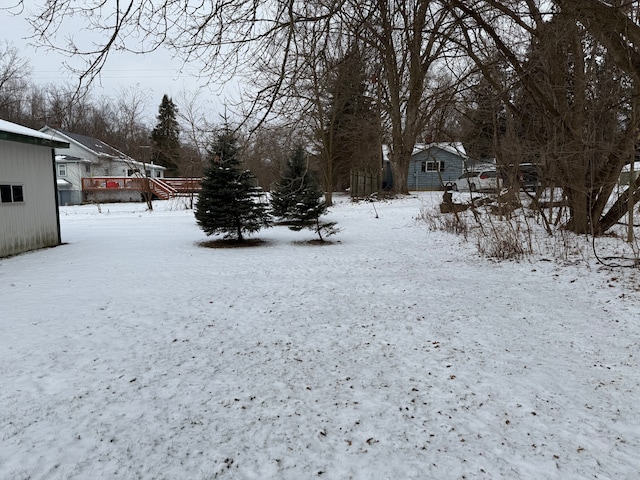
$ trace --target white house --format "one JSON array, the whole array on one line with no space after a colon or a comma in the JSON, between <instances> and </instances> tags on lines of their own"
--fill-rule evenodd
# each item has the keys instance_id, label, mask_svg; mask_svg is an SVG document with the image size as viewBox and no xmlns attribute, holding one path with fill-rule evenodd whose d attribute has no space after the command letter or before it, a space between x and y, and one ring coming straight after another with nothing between
<instances>
[{"instance_id":1,"label":"white house","mask_svg":"<svg viewBox=\"0 0 640 480\"><path fill-rule=\"evenodd\" d=\"M54 139L49 135L0 119L0 258L35 249L59 245L61 241L56 189L54 149L64 149L70 145L66 142Z\"/></svg>"},{"instance_id":2,"label":"white house","mask_svg":"<svg viewBox=\"0 0 640 480\"><path fill-rule=\"evenodd\" d=\"M91 176L92 167L89 160L67 155L56 154L55 158L58 194L59 205L76 205L83 203L82 184L82 177Z\"/></svg>"},{"instance_id":3,"label":"white house","mask_svg":"<svg viewBox=\"0 0 640 480\"><path fill-rule=\"evenodd\" d=\"M137 161L125 154L98 139L45 126L39 131L69 144L69 150L56 151L56 171L60 205L77 204L93 200L105 202L110 201L140 201L140 191L133 188L126 188L126 185L133 185L126 179L145 177L151 179L159 179L164 178L165 167L151 163L144 163Z\"/></svg>"}]
</instances>

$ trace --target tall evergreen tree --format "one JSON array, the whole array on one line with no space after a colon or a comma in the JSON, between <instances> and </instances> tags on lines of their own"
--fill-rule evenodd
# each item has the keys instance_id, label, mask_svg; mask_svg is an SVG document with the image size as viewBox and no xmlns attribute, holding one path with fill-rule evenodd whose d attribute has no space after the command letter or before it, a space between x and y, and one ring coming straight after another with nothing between
<instances>
[{"instance_id":1,"label":"tall evergreen tree","mask_svg":"<svg viewBox=\"0 0 640 480\"><path fill-rule=\"evenodd\" d=\"M229 126L225 126L217 136L210 150L210 156L211 164L202 181L202 189L199 195L195 210L195 215L198 225L209 235L223 233L225 238L234 238L241 242L244 238L243 234L257 232L263 227L268 226L269 217L266 204L260 202L261 189L257 185L256 179L249 171L242 168L240 162L236 136Z\"/></svg>"},{"instance_id":2,"label":"tall evergreen tree","mask_svg":"<svg viewBox=\"0 0 640 480\"><path fill-rule=\"evenodd\" d=\"M349 186L351 169L357 169L375 173L381 168L381 142L380 121L378 113L373 107L371 95L367 93L368 76L365 71L366 61L361 48L356 43L333 68L332 75L327 85L328 105L324 130L318 132L323 149L322 164L325 191L331 192L337 189L344 189ZM327 200L331 204L331 194Z\"/></svg>"},{"instance_id":3,"label":"tall evergreen tree","mask_svg":"<svg viewBox=\"0 0 640 480\"><path fill-rule=\"evenodd\" d=\"M159 107L159 112L157 116L157 123L151 133L152 149L152 159L155 163L167 167L167 176L173 176L178 174L178 168L180 157L179 126L177 120L177 115L178 111L176 106L170 98L165 94Z\"/></svg>"},{"instance_id":4,"label":"tall evergreen tree","mask_svg":"<svg viewBox=\"0 0 640 480\"><path fill-rule=\"evenodd\" d=\"M302 146L298 146L289 160L281 178L271 193L271 205L273 215L284 220L291 230L297 231L307 228L315 231L323 241L323 233L327 236L336 233L335 222L320 222L320 218L328 209L326 202L321 199L324 193L314 172L310 171L308 167L307 156Z\"/></svg>"}]
</instances>

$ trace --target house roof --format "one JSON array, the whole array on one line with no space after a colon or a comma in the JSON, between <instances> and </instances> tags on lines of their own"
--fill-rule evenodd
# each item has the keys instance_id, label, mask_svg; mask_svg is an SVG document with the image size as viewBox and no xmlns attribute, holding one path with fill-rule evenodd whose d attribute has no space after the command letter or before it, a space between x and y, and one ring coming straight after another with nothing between
<instances>
[{"instance_id":1,"label":"house roof","mask_svg":"<svg viewBox=\"0 0 640 480\"><path fill-rule=\"evenodd\" d=\"M47 126L42 129L50 130L55 132L59 135L70 140L95 154L97 156L102 157L121 158L125 159L129 156L112 147L101 140L91 137L62 130L55 129Z\"/></svg>"},{"instance_id":2,"label":"house roof","mask_svg":"<svg viewBox=\"0 0 640 480\"><path fill-rule=\"evenodd\" d=\"M90 163L90 161L86 159L84 159L70 155L56 155L55 157L55 161L58 162L65 162L84 163Z\"/></svg>"},{"instance_id":3,"label":"house roof","mask_svg":"<svg viewBox=\"0 0 640 480\"><path fill-rule=\"evenodd\" d=\"M459 156L465 160L469 158L466 154L463 144L460 142L434 142L430 143L419 143L415 145L412 154L413 155L426 151L432 148L436 148ZM390 151L390 145L383 144L382 148L383 152L383 161L389 161Z\"/></svg>"},{"instance_id":4,"label":"house roof","mask_svg":"<svg viewBox=\"0 0 640 480\"><path fill-rule=\"evenodd\" d=\"M58 140L52 136L27 127L0 119L0 139L22 143L44 146L52 148L69 148L69 143Z\"/></svg>"},{"instance_id":5,"label":"house roof","mask_svg":"<svg viewBox=\"0 0 640 480\"><path fill-rule=\"evenodd\" d=\"M468 158L464 146L461 142L434 142L426 144L417 144L414 146L413 155L431 148L439 148L439 149L459 156L464 158Z\"/></svg>"},{"instance_id":6,"label":"house roof","mask_svg":"<svg viewBox=\"0 0 640 480\"><path fill-rule=\"evenodd\" d=\"M59 179L59 177L56 181L57 186L60 188L67 188L73 185L68 181L64 179Z\"/></svg>"},{"instance_id":7,"label":"house roof","mask_svg":"<svg viewBox=\"0 0 640 480\"><path fill-rule=\"evenodd\" d=\"M46 125L42 130L55 132L55 135L65 138L91 152L96 156L116 160L122 160L129 164L136 166L136 167L145 165L158 170L166 170L166 167L151 163L146 164L135 160L124 153L112 147L101 140L91 137L62 130L57 130Z\"/></svg>"}]
</instances>

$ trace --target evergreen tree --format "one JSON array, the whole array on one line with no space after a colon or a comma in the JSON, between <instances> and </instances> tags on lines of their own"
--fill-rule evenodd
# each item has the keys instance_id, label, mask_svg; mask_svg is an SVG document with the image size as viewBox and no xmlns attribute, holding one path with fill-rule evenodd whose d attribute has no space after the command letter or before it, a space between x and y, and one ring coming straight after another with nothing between
<instances>
[{"instance_id":1,"label":"evergreen tree","mask_svg":"<svg viewBox=\"0 0 640 480\"><path fill-rule=\"evenodd\" d=\"M305 152L302 146L298 146L289 160L281 178L271 193L271 205L273 215L284 220L291 230L297 231L307 228L315 231L323 241L323 233L327 236L336 233L335 222L320 222L319 217L327 212L328 206L321 198L324 193L314 172L309 171Z\"/></svg>"},{"instance_id":2,"label":"evergreen tree","mask_svg":"<svg viewBox=\"0 0 640 480\"><path fill-rule=\"evenodd\" d=\"M211 164L202 181L202 189L199 195L195 210L195 215L198 225L209 235L220 233L224 234L224 238L234 238L241 242L244 238L242 234L257 232L263 227L268 226L269 217L266 204L260 202L261 189L256 186L256 180L250 171L242 169L238 155L237 138L228 126L225 126L217 136L210 150L210 156Z\"/></svg>"},{"instance_id":3,"label":"evergreen tree","mask_svg":"<svg viewBox=\"0 0 640 480\"><path fill-rule=\"evenodd\" d=\"M325 190L329 192L346 189L350 183L350 174L353 169L369 172L377 172L380 168L381 137L379 116L372 103L372 95L367 91L369 78L366 73L366 61L361 47L355 44L335 65L327 85L328 104L326 112L325 128L318 132L323 149L322 166ZM331 204L331 194L327 200Z\"/></svg>"},{"instance_id":4,"label":"evergreen tree","mask_svg":"<svg viewBox=\"0 0 640 480\"><path fill-rule=\"evenodd\" d=\"M152 159L154 163L161 165L167 168L167 176L177 176L180 157L179 126L176 118L178 113L177 108L171 99L165 94L159 107L159 112L157 118L157 123L151 133L152 149Z\"/></svg>"}]
</instances>

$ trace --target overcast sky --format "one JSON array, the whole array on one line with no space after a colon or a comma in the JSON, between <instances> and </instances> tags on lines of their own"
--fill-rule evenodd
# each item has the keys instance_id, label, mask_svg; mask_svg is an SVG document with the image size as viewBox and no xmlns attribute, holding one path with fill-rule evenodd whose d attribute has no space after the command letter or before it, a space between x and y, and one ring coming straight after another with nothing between
<instances>
[{"instance_id":1,"label":"overcast sky","mask_svg":"<svg viewBox=\"0 0 640 480\"><path fill-rule=\"evenodd\" d=\"M122 89L140 87L150 98L147 114L151 122L155 116L162 97L165 93L177 101L184 91L192 95L208 83L204 80L196 78L197 66L183 66L180 60L172 58L168 51L162 50L151 54L137 55L128 53L114 52L110 54L106 65L97 81L92 88L93 96L98 97L103 95L115 98ZM31 80L37 84L76 84L77 78L63 65L66 62L76 67L84 66L84 62L79 58L70 58L43 48L36 48L33 40L28 38L33 34L26 19L26 12L19 16L12 15L6 9L4 0L0 9L0 39L4 38L15 46L20 51L20 56L29 60L32 70ZM213 105L220 105L219 86L212 86L210 90L200 95ZM81 35L86 35L89 42L90 33L82 31L80 24L74 30L77 39L82 39ZM65 20L69 26L78 21L73 19ZM25 0L25 4L35 4L35 0ZM235 90L227 87L226 92ZM59 38L59 44L65 38ZM218 113L224 108L217 108Z\"/></svg>"}]
</instances>

